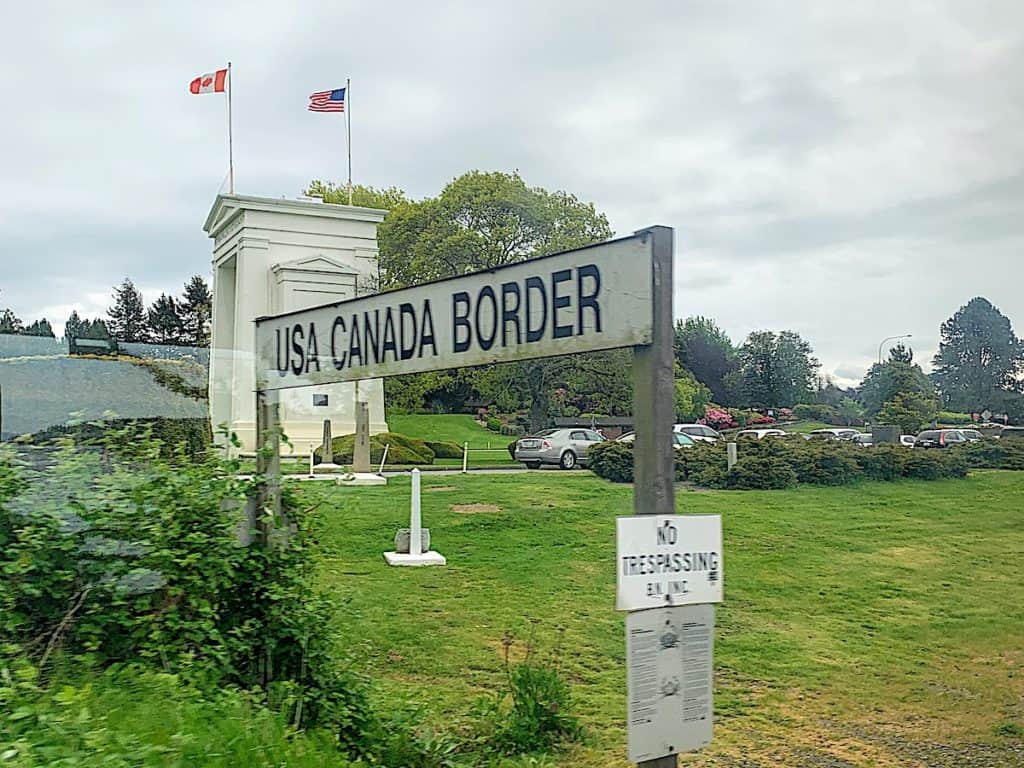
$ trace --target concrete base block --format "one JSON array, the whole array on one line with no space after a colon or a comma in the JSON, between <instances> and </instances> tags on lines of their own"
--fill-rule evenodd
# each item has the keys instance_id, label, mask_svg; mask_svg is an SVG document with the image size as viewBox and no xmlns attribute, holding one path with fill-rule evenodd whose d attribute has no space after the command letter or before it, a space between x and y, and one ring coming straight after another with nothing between
<instances>
[{"instance_id":1,"label":"concrete base block","mask_svg":"<svg viewBox=\"0 0 1024 768\"><path fill-rule=\"evenodd\" d=\"M384 556L387 563L392 566L423 566L446 565L446 558L435 551L429 551L417 555L392 552L385 552Z\"/></svg>"},{"instance_id":2,"label":"concrete base block","mask_svg":"<svg viewBox=\"0 0 1024 768\"><path fill-rule=\"evenodd\" d=\"M387 479L380 475L372 473L351 473L338 476L337 484L345 486L380 486L387 485Z\"/></svg>"},{"instance_id":3,"label":"concrete base block","mask_svg":"<svg viewBox=\"0 0 1024 768\"><path fill-rule=\"evenodd\" d=\"M314 465L314 473L319 472L333 472L344 469L344 465L338 465L334 463L322 463Z\"/></svg>"}]
</instances>

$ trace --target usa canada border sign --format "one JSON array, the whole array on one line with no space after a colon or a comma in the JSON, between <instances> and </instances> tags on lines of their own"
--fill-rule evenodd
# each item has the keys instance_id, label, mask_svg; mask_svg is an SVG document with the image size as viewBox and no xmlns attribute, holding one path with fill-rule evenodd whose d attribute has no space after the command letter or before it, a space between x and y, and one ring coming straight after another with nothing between
<instances>
[{"instance_id":1,"label":"usa canada border sign","mask_svg":"<svg viewBox=\"0 0 1024 768\"><path fill-rule=\"evenodd\" d=\"M634 514L674 516L674 453L671 434L674 417L673 293L673 229L656 225L624 238L475 273L256 320L257 427L258 439L257 472L266 478L261 494L278 518L281 513L280 492L278 390L418 372L628 347L633 347L634 481ZM711 733L688 745L685 734L674 728L672 745L645 744L646 736L630 728L630 753L643 756L641 767L666 768L677 765L676 752L705 745ZM709 610L703 605L671 609L685 612Z\"/></svg>"},{"instance_id":2,"label":"usa canada border sign","mask_svg":"<svg viewBox=\"0 0 1024 768\"><path fill-rule=\"evenodd\" d=\"M260 390L275 390L435 370L651 344L653 332L652 261L653 236L645 231L635 235L483 271L256 320L257 381Z\"/></svg>"}]
</instances>

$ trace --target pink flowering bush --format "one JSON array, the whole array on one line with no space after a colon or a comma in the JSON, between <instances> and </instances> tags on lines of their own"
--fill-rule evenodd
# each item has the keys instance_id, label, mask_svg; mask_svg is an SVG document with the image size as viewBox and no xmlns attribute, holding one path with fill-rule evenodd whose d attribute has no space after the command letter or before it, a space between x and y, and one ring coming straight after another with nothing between
<instances>
[{"instance_id":1,"label":"pink flowering bush","mask_svg":"<svg viewBox=\"0 0 1024 768\"><path fill-rule=\"evenodd\" d=\"M765 425L772 424L776 421L773 417L759 414L755 414L747 419L747 425Z\"/></svg>"},{"instance_id":2,"label":"pink flowering bush","mask_svg":"<svg viewBox=\"0 0 1024 768\"><path fill-rule=\"evenodd\" d=\"M781 408L778 412L779 418L782 420L791 420L794 416L793 410L789 408Z\"/></svg>"},{"instance_id":3,"label":"pink flowering bush","mask_svg":"<svg viewBox=\"0 0 1024 768\"><path fill-rule=\"evenodd\" d=\"M704 417L698 421L717 430L734 428L738 426L730 413L724 409L716 406L707 406Z\"/></svg>"}]
</instances>

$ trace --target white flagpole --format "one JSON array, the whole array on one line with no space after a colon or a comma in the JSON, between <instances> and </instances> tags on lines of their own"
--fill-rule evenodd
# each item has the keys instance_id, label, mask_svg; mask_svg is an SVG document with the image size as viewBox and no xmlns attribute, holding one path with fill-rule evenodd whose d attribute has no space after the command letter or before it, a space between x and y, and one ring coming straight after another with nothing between
<instances>
[{"instance_id":1,"label":"white flagpole","mask_svg":"<svg viewBox=\"0 0 1024 768\"><path fill-rule=\"evenodd\" d=\"M347 137L348 167L348 203L351 207L353 201L352 178L351 141L351 111L350 88L350 79L346 80L345 102Z\"/></svg>"},{"instance_id":2,"label":"white flagpole","mask_svg":"<svg viewBox=\"0 0 1024 768\"><path fill-rule=\"evenodd\" d=\"M232 115L232 100L231 93L232 89L231 76L231 63L229 60L227 70L227 91L228 111L229 133L229 194L234 194L233 154L233 138Z\"/></svg>"}]
</instances>

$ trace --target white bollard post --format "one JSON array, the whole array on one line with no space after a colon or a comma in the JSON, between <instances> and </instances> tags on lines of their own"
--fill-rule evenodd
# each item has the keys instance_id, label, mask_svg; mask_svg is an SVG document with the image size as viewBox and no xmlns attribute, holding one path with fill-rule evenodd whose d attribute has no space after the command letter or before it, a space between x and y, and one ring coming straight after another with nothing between
<instances>
[{"instance_id":1,"label":"white bollard post","mask_svg":"<svg viewBox=\"0 0 1024 768\"><path fill-rule=\"evenodd\" d=\"M386 444L383 453L379 468L378 474L382 475L383 471L386 461L389 449L389 444Z\"/></svg>"},{"instance_id":2,"label":"white bollard post","mask_svg":"<svg viewBox=\"0 0 1024 768\"><path fill-rule=\"evenodd\" d=\"M420 492L420 471L414 468L412 471L412 492L411 507L410 530L410 543L409 554L414 557L421 555L421 515Z\"/></svg>"},{"instance_id":3,"label":"white bollard post","mask_svg":"<svg viewBox=\"0 0 1024 768\"><path fill-rule=\"evenodd\" d=\"M310 452L309 461L309 476L310 478L314 477L314 455L315 451L311 448Z\"/></svg>"},{"instance_id":4,"label":"white bollard post","mask_svg":"<svg viewBox=\"0 0 1024 768\"><path fill-rule=\"evenodd\" d=\"M462 473L467 473L468 469L468 442L464 442L464 447Z\"/></svg>"},{"instance_id":5,"label":"white bollard post","mask_svg":"<svg viewBox=\"0 0 1024 768\"><path fill-rule=\"evenodd\" d=\"M730 471L734 467L737 462L737 445L734 441L727 443L727 467Z\"/></svg>"}]
</instances>

